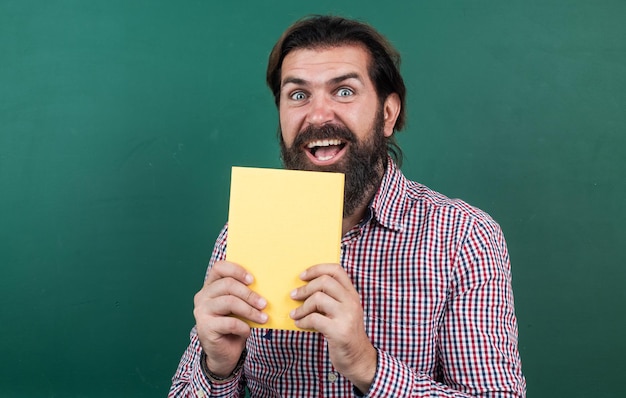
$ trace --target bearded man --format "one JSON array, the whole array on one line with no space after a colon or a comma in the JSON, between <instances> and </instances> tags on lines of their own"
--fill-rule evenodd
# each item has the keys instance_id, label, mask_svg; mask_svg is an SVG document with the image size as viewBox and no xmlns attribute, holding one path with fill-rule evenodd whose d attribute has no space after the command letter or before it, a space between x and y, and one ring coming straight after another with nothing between
<instances>
[{"instance_id":1,"label":"bearded man","mask_svg":"<svg viewBox=\"0 0 626 398\"><path fill-rule=\"evenodd\" d=\"M270 53L266 80L274 95L280 118L279 137L284 166L291 169L342 172L346 179L340 264L314 264L300 276L306 284L292 292L291 297L303 303L289 315L298 327L316 332L252 329L242 319L262 324L267 321L266 300L248 287L254 279L242 265L225 261L227 228L222 231L216 242L203 289L194 296L196 325L192 330L190 343L181 360L170 391L170 397L242 397L247 393L254 397L468 397L472 396L523 397L526 389L517 346L517 323L514 310L509 257L500 227L487 214L459 200L452 200L404 177L399 168L402 154L393 135L404 126L405 87L399 71L400 57L386 39L367 24L338 17L316 16L302 19L287 29Z\"/></svg>"}]
</instances>

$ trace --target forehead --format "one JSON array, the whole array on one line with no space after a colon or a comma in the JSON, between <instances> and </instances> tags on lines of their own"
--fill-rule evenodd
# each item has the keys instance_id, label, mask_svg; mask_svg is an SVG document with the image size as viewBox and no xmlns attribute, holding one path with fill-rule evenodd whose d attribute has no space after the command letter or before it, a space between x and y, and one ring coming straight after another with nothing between
<instances>
[{"instance_id":1,"label":"forehead","mask_svg":"<svg viewBox=\"0 0 626 398\"><path fill-rule=\"evenodd\" d=\"M356 73L363 79L368 79L368 69L370 58L369 52L360 45L341 45L343 46L315 48L310 49L306 48L293 50L285 56L281 69L281 86L285 78L296 77L311 78L331 78L335 75L350 73Z\"/></svg>"}]
</instances>

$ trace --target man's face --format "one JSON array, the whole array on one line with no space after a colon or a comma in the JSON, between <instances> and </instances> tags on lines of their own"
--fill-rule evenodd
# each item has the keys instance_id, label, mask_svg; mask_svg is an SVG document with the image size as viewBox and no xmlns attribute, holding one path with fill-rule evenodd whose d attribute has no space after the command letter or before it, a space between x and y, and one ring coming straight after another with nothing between
<instances>
[{"instance_id":1,"label":"man's face","mask_svg":"<svg viewBox=\"0 0 626 398\"><path fill-rule=\"evenodd\" d=\"M280 102L279 108L281 133L281 148L283 160L287 168L308 170L341 172L346 174L346 193L343 216L351 215L355 209L371 196L377 187L383 172L383 166L386 156L385 137L391 136L399 107L392 97L380 105L375 88L369 77L368 70L369 53L360 46L351 45L324 49L304 49L294 50L285 57L282 66Z\"/></svg>"}]
</instances>

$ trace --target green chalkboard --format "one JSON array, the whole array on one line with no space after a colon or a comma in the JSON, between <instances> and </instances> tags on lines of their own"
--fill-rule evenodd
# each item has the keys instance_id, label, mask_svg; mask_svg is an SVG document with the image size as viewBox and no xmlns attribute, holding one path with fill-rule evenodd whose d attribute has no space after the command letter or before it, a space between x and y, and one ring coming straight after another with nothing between
<instances>
[{"instance_id":1,"label":"green chalkboard","mask_svg":"<svg viewBox=\"0 0 626 398\"><path fill-rule=\"evenodd\" d=\"M164 397L193 325L193 296L201 285L214 240L226 218L230 166L278 167L277 116L269 90L264 85L265 64L270 48L287 24L308 13L336 13L369 21L387 35L404 55L402 70L408 87L408 128L399 135L405 154L405 174L449 196L460 197L490 213L503 227L511 254L523 365L531 397L615 397L623 394L626 317L626 232L626 2L619 0L457 1L320 1L313 3L280 0L239 2L189 1L158 1L0 0L0 397Z\"/></svg>"}]
</instances>

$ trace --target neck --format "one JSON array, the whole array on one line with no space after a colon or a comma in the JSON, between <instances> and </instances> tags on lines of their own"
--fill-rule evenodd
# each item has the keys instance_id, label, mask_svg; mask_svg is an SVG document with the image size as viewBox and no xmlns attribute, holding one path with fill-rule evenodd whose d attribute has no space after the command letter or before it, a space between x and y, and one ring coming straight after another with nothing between
<instances>
[{"instance_id":1,"label":"neck","mask_svg":"<svg viewBox=\"0 0 626 398\"><path fill-rule=\"evenodd\" d=\"M345 236L346 233L360 222L363 218L366 212L368 206L371 201L374 197L380 186L385 172L385 168L383 165L381 174L379 176L377 183L372 186L368 191L364 193L362 202L352 213L348 215L344 215L342 223L342 236Z\"/></svg>"},{"instance_id":2,"label":"neck","mask_svg":"<svg viewBox=\"0 0 626 398\"><path fill-rule=\"evenodd\" d=\"M350 215L343 218L342 225L342 236L345 236L347 232L351 229L361 221L366 211L368 201L362 206L357 209Z\"/></svg>"},{"instance_id":3,"label":"neck","mask_svg":"<svg viewBox=\"0 0 626 398\"><path fill-rule=\"evenodd\" d=\"M370 189L363 193L363 200L359 206L349 215L344 215L341 227L341 236L345 236L350 230L362 220L368 205L372 200L378 191L383 180L386 170L388 166L387 162L383 160L376 168L379 170L378 181L370 187Z\"/></svg>"}]
</instances>

